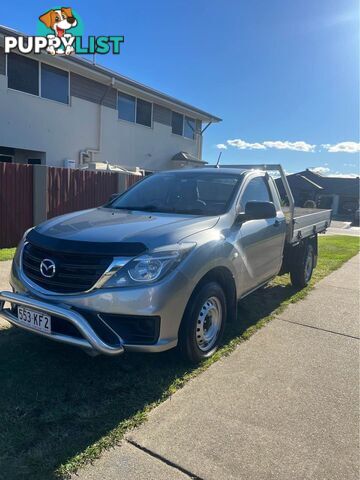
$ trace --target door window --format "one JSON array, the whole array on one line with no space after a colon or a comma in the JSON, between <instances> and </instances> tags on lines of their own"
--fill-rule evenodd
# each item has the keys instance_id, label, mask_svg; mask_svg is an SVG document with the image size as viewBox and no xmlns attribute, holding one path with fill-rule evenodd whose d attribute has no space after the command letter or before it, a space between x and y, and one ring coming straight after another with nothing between
<instances>
[{"instance_id":1,"label":"door window","mask_svg":"<svg viewBox=\"0 0 360 480\"><path fill-rule=\"evenodd\" d=\"M266 202L272 202L272 198L268 186L265 181L264 177L256 177L249 182L244 191L241 198L240 203L240 208L242 212L245 210L245 206L247 202L253 201Z\"/></svg>"}]
</instances>

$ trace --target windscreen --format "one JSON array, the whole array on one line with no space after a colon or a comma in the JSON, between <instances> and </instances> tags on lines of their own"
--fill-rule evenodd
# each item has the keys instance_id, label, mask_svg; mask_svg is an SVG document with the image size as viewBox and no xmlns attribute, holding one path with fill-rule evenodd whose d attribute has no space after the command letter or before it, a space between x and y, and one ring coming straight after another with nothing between
<instances>
[{"instance_id":1,"label":"windscreen","mask_svg":"<svg viewBox=\"0 0 360 480\"><path fill-rule=\"evenodd\" d=\"M241 175L212 172L198 172L194 168L194 172L180 172L182 171L160 173L149 176L109 204L110 208L169 213L188 214L209 216L218 215L226 212L230 206L233 197L241 181Z\"/></svg>"}]
</instances>

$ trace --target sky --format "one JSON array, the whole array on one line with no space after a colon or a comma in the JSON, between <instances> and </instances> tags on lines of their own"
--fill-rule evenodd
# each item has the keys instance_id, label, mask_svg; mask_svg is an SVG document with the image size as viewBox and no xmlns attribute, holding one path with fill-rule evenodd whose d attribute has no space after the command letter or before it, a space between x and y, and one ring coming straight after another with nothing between
<instances>
[{"instance_id":1,"label":"sky","mask_svg":"<svg viewBox=\"0 0 360 480\"><path fill-rule=\"evenodd\" d=\"M120 73L180 99L222 118L221 123L211 125L204 134L203 159L215 164L220 151L222 151L221 163L280 163L291 173L310 167L323 174L359 175L359 0L201 0L183 1L105 0L101 1L79 0L65 4L76 10L84 22L85 35L124 35L125 39L120 55L99 55L97 62ZM43 1L12 0L3 5L0 23L35 36L38 16L60 4Z\"/></svg>"}]
</instances>

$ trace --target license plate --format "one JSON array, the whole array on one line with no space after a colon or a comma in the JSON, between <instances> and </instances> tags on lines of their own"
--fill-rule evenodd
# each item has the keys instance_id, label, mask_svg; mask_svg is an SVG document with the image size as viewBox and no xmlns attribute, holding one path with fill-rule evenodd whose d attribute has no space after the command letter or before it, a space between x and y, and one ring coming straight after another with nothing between
<instances>
[{"instance_id":1,"label":"license plate","mask_svg":"<svg viewBox=\"0 0 360 480\"><path fill-rule=\"evenodd\" d=\"M41 331L46 333L51 334L51 318L49 315L22 307L18 307L18 313L17 311L18 320L25 325L35 330Z\"/></svg>"}]
</instances>

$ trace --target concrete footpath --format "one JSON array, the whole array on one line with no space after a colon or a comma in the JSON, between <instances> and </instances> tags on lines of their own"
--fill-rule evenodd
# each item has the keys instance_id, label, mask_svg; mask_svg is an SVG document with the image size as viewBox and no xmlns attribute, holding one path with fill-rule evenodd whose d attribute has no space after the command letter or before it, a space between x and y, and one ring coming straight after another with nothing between
<instances>
[{"instance_id":1,"label":"concrete footpath","mask_svg":"<svg viewBox=\"0 0 360 480\"><path fill-rule=\"evenodd\" d=\"M3 290L11 288L10 287L8 280L11 268L12 260L7 260L9 261L1 261L0 264L0 290Z\"/></svg>"},{"instance_id":2,"label":"concrete footpath","mask_svg":"<svg viewBox=\"0 0 360 480\"><path fill-rule=\"evenodd\" d=\"M186 479L190 478L212 480L226 479L327 480L355 480L359 477L359 255L319 283L305 299L291 306L248 341L242 344L228 357L216 363L151 412L148 422L126 435L123 445L105 452L101 459L83 469L73 478L79 480L103 479L108 480L123 478L133 480Z\"/></svg>"}]
</instances>

